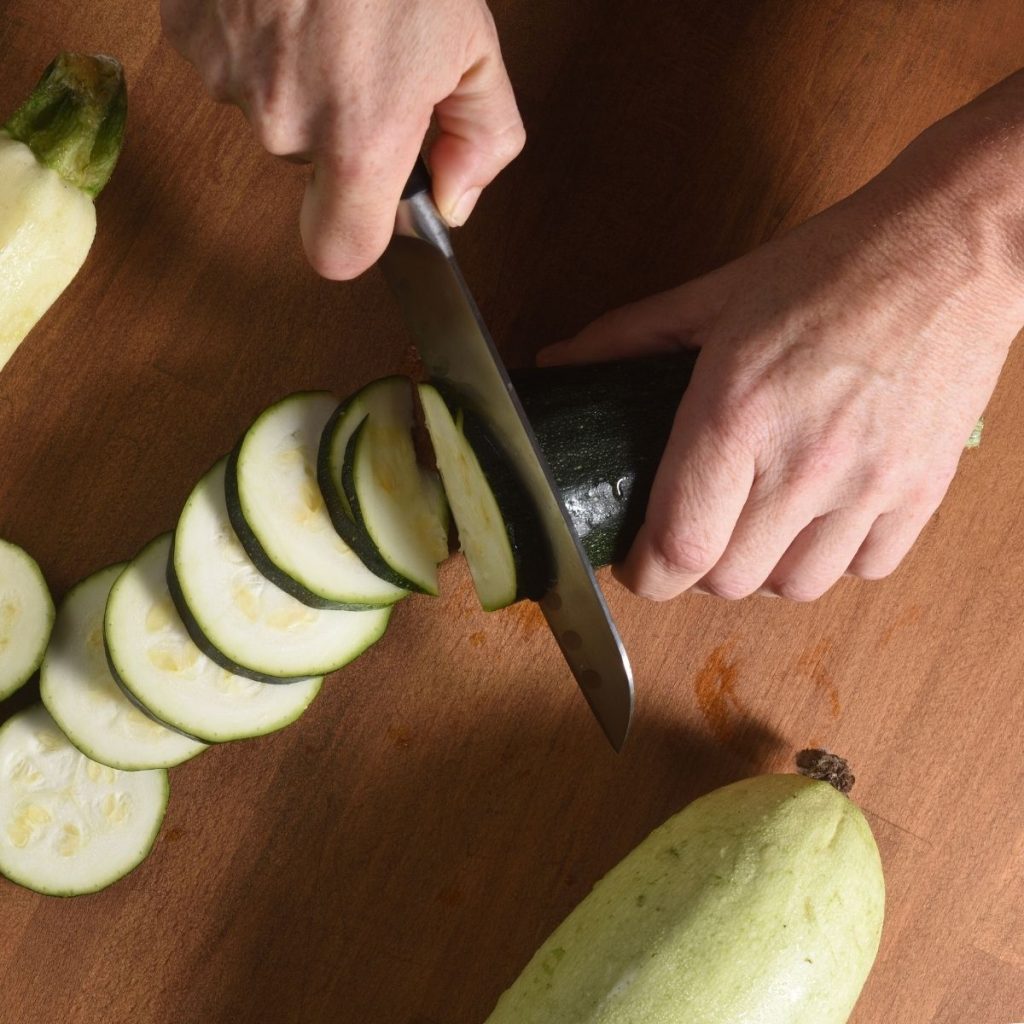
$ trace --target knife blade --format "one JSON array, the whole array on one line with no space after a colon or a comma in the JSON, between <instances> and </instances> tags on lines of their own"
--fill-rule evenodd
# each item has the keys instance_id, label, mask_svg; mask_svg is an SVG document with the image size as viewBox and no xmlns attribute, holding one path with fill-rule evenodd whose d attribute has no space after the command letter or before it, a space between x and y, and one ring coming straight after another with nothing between
<instances>
[{"instance_id":1,"label":"knife blade","mask_svg":"<svg viewBox=\"0 0 1024 1024\"><path fill-rule=\"evenodd\" d=\"M400 202L393 238L381 259L381 267L417 345L421 359L432 378L441 381L485 421L517 472L534 504L552 556L553 582L538 604L583 695L610 743L620 751L626 739L634 706L633 677L628 657L605 601L503 363L455 259L448 230L432 200L430 175L421 159L410 178Z\"/></svg>"}]
</instances>

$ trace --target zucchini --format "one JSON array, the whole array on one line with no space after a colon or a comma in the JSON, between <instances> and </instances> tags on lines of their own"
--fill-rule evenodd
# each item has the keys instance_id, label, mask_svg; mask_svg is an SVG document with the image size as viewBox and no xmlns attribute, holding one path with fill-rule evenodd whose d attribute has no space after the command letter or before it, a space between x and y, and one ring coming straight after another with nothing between
<instances>
[{"instance_id":1,"label":"zucchini","mask_svg":"<svg viewBox=\"0 0 1024 1024\"><path fill-rule=\"evenodd\" d=\"M623 558L642 523L653 479L697 356L689 351L675 356L634 361L516 371L512 376L518 394L588 558L595 569ZM429 384L418 388L426 423L460 539L483 608L494 611L523 598L537 599L545 590L551 575L550 559L533 506L508 460L478 418Z\"/></svg>"},{"instance_id":2,"label":"zucchini","mask_svg":"<svg viewBox=\"0 0 1024 1024\"><path fill-rule=\"evenodd\" d=\"M97 222L93 202L111 175L121 148L126 114L126 91L121 64L107 56L63 53L47 68L38 84L23 105L6 121L0 134L0 371L20 343L75 276L90 250Z\"/></svg>"},{"instance_id":3,"label":"zucchini","mask_svg":"<svg viewBox=\"0 0 1024 1024\"><path fill-rule=\"evenodd\" d=\"M163 820L169 796L168 772L163 769L122 772L91 760L74 748L43 707L36 704L12 716L0 728L0 872L13 882L45 895L71 896L100 891L133 870L149 853Z\"/></svg>"},{"instance_id":4,"label":"zucchini","mask_svg":"<svg viewBox=\"0 0 1024 1024\"><path fill-rule=\"evenodd\" d=\"M228 463L225 482L227 505L233 527L247 554L262 574L287 593L311 607L357 609L391 605L406 595L407 591L376 576L333 528L316 479L316 458L323 429L339 403L326 391L293 394L265 410L247 431Z\"/></svg>"},{"instance_id":5,"label":"zucchini","mask_svg":"<svg viewBox=\"0 0 1024 1024\"><path fill-rule=\"evenodd\" d=\"M289 682L329 674L352 660L383 636L392 607L356 611L316 609L300 602L260 574L235 535L226 506L225 489L226 458L221 460L199 481L188 498L177 525L168 569L168 587L177 609L194 643L213 661L232 672L261 682Z\"/></svg>"},{"instance_id":6,"label":"zucchini","mask_svg":"<svg viewBox=\"0 0 1024 1024\"><path fill-rule=\"evenodd\" d=\"M437 565L448 557L447 521L443 495L435 473L418 465L412 434L413 410L411 383L404 377L387 377L369 384L340 406L325 428L318 457L318 479L335 529L375 574L397 586L436 596L438 592Z\"/></svg>"},{"instance_id":7,"label":"zucchini","mask_svg":"<svg viewBox=\"0 0 1024 1024\"><path fill-rule=\"evenodd\" d=\"M104 616L104 632L111 673L130 699L171 728L206 742L215 743L267 734L293 722L303 713L321 689L322 678L313 678L287 686L260 683L229 672L208 659L193 643L171 599L165 579L172 539L168 533L149 543L122 572L111 589Z\"/></svg>"},{"instance_id":8,"label":"zucchini","mask_svg":"<svg viewBox=\"0 0 1024 1024\"><path fill-rule=\"evenodd\" d=\"M125 565L120 564L101 570L78 584L66 595L57 614L53 633L42 663L40 689L44 706L70 741L89 759L119 770L140 770L170 767L200 754L207 745L166 727L136 707L120 689L110 672L104 642L104 614L109 592Z\"/></svg>"},{"instance_id":9,"label":"zucchini","mask_svg":"<svg viewBox=\"0 0 1024 1024\"><path fill-rule=\"evenodd\" d=\"M0 701L15 692L32 676L41 663L53 625L55 612L51 596L39 566L25 551L11 543L0 540Z\"/></svg>"},{"instance_id":10,"label":"zucchini","mask_svg":"<svg viewBox=\"0 0 1024 1024\"><path fill-rule=\"evenodd\" d=\"M606 875L543 944L487 1019L491 1024L845 1024L875 959L884 915L884 883L878 850L866 819L847 797L821 778L853 782L843 764L823 751L804 752L798 762L816 778L787 774L763 775L726 786L696 801L661 826Z\"/></svg>"},{"instance_id":11,"label":"zucchini","mask_svg":"<svg viewBox=\"0 0 1024 1024\"><path fill-rule=\"evenodd\" d=\"M518 370L511 374L519 397L590 562L596 569L623 559L642 524L650 490L681 399L692 374L697 354L688 350L671 356L604 363Z\"/></svg>"}]
</instances>

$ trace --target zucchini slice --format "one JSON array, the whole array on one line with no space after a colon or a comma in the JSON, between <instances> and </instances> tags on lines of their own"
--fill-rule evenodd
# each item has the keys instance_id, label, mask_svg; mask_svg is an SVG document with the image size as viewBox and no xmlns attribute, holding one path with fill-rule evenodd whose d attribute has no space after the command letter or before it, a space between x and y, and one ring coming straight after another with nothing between
<instances>
[{"instance_id":1,"label":"zucchini slice","mask_svg":"<svg viewBox=\"0 0 1024 1024\"><path fill-rule=\"evenodd\" d=\"M0 539L0 699L4 699L22 686L33 674L41 663L53 625L55 613L53 602L43 575L36 562L22 548Z\"/></svg>"},{"instance_id":2,"label":"zucchini slice","mask_svg":"<svg viewBox=\"0 0 1024 1024\"><path fill-rule=\"evenodd\" d=\"M76 275L89 252L96 230L94 199L109 178L120 152L126 113L126 91L121 64L107 56L64 53L50 65L24 104L6 121L0 134L0 365L2 369L19 344Z\"/></svg>"},{"instance_id":3,"label":"zucchini slice","mask_svg":"<svg viewBox=\"0 0 1024 1024\"><path fill-rule=\"evenodd\" d=\"M280 682L325 675L352 661L384 634L392 607L354 611L314 609L296 599L262 576L238 540L231 525L225 498L225 459L221 460L200 480L187 500L177 525L168 570L170 594L193 641L212 660L232 672L263 682Z\"/></svg>"},{"instance_id":4,"label":"zucchini slice","mask_svg":"<svg viewBox=\"0 0 1024 1024\"><path fill-rule=\"evenodd\" d=\"M148 854L162 825L169 794L168 772L162 769L122 772L91 760L74 748L42 705L35 704L13 716L0 727L0 872L13 882L45 895L72 896L99 891L132 871Z\"/></svg>"},{"instance_id":5,"label":"zucchini slice","mask_svg":"<svg viewBox=\"0 0 1024 1024\"><path fill-rule=\"evenodd\" d=\"M120 689L110 672L105 649L103 629L104 610L111 587L125 565L118 564L97 572L75 586L62 602L42 665L40 690L44 705L70 741L87 757L115 769L131 771L169 767L198 755L207 745L164 726L135 706Z\"/></svg>"},{"instance_id":6,"label":"zucchini slice","mask_svg":"<svg viewBox=\"0 0 1024 1024\"><path fill-rule=\"evenodd\" d=\"M408 594L406 590L386 581L368 569L333 527L316 478L317 449L325 425L337 406L337 400L326 391L293 394L270 407L256 419L229 460L226 476L226 499L232 525L245 550L259 571L284 591L311 607L358 609L390 605Z\"/></svg>"},{"instance_id":7,"label":"zucchini slice","mask_svg":"<svg viewBox=\"0 0 1024 1024\"><path fill-rule=\"evenodd\" d=\"M478 597L484 610L496 610L515 602L518 592L518 575L515 555L502 511L476 454L464 436L462 415L453 417L444 399L432 385L420 384L418 390L426 426L457 530L459 546L466 558Z\"/></svg>"},{"instance_id":8,"label":"zucchini slice","mask_svg":"<svg viewBox=\"0 0 1024 1024\"><path fill-rule=\"evenodd\" d=\"M435 475L418 464L413 439L413 411L411 383L405 377L387 377L369 384L338 409L324 430L318 462L319 481L335 528L377 575L401 587L436 596L438 592L437 565L448 557L447 518L438 509L443 506Z\"/></svg>"},{"instance_id":9,"label":"zucchini slice","mask_svg":"<svg viewBox=\"0 0 1024 1024\"><path fill-rule=\"evenodd\" d=\"M131 699L170 727L206 742L214 743L259 736L278 730L296 720L319 693L323 679L317 677L286 686L261 683L232 673L208 659L193 643L169 595L166 573L171 547L171 534L165 534L148 544L117 578L108 598L104 621L106 647L113 675Z\"/></svg>"}]
</instances>

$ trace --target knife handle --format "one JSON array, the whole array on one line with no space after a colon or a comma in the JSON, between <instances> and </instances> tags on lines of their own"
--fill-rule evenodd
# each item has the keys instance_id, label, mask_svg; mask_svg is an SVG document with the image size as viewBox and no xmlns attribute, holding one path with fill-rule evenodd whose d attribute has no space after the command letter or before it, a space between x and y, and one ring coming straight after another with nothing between
<instances>
[{"instance_id":1,"label":"knife handle","mask_svg":"<svg viewBox=\"0 0 1024 1024\"><path fill-rule=\"evenodd\" d=\"M401 195L402 200L407 200L424 193L430 194L432 190L432 181L430 173L422 156L418 156L414 167Z\"/></svg>"},{"instance_id":2,"label":"knife handle","mask_svg":"<svg viewBox=\"0 0 1024 1024\"><path fill-rule=\"evenodd\" d=\"M452 247L447 225L437 209L432 197L432 180L425 161L419 156L403 191L397 212L394 232L396 236L413 237L429 243L449 258L453 257Z\"/></svg>"}]
</instances>

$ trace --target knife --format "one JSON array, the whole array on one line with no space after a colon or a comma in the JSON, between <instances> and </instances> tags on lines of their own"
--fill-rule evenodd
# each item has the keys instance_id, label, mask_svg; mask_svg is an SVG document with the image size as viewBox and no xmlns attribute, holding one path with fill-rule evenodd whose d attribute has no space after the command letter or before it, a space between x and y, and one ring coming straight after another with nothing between
<instances>
[{"instance_id":1,"label":"knife","mask_svg":"<svg viewBox=\"0 0 1024 1024\"><path fill-rule=\"evenodd\" d=\"M619 751L625 742L634 706L633 679L628 657L588 561L502 361L455 260L448 230L433 201L430 174L421 158L410 177L399 204L394 235L380 262L431 378L439 380L488 425L533 502L552 557L553 581L538 604L564 657L596 719L614 748Z\"/></svg>"}]
</instances>

